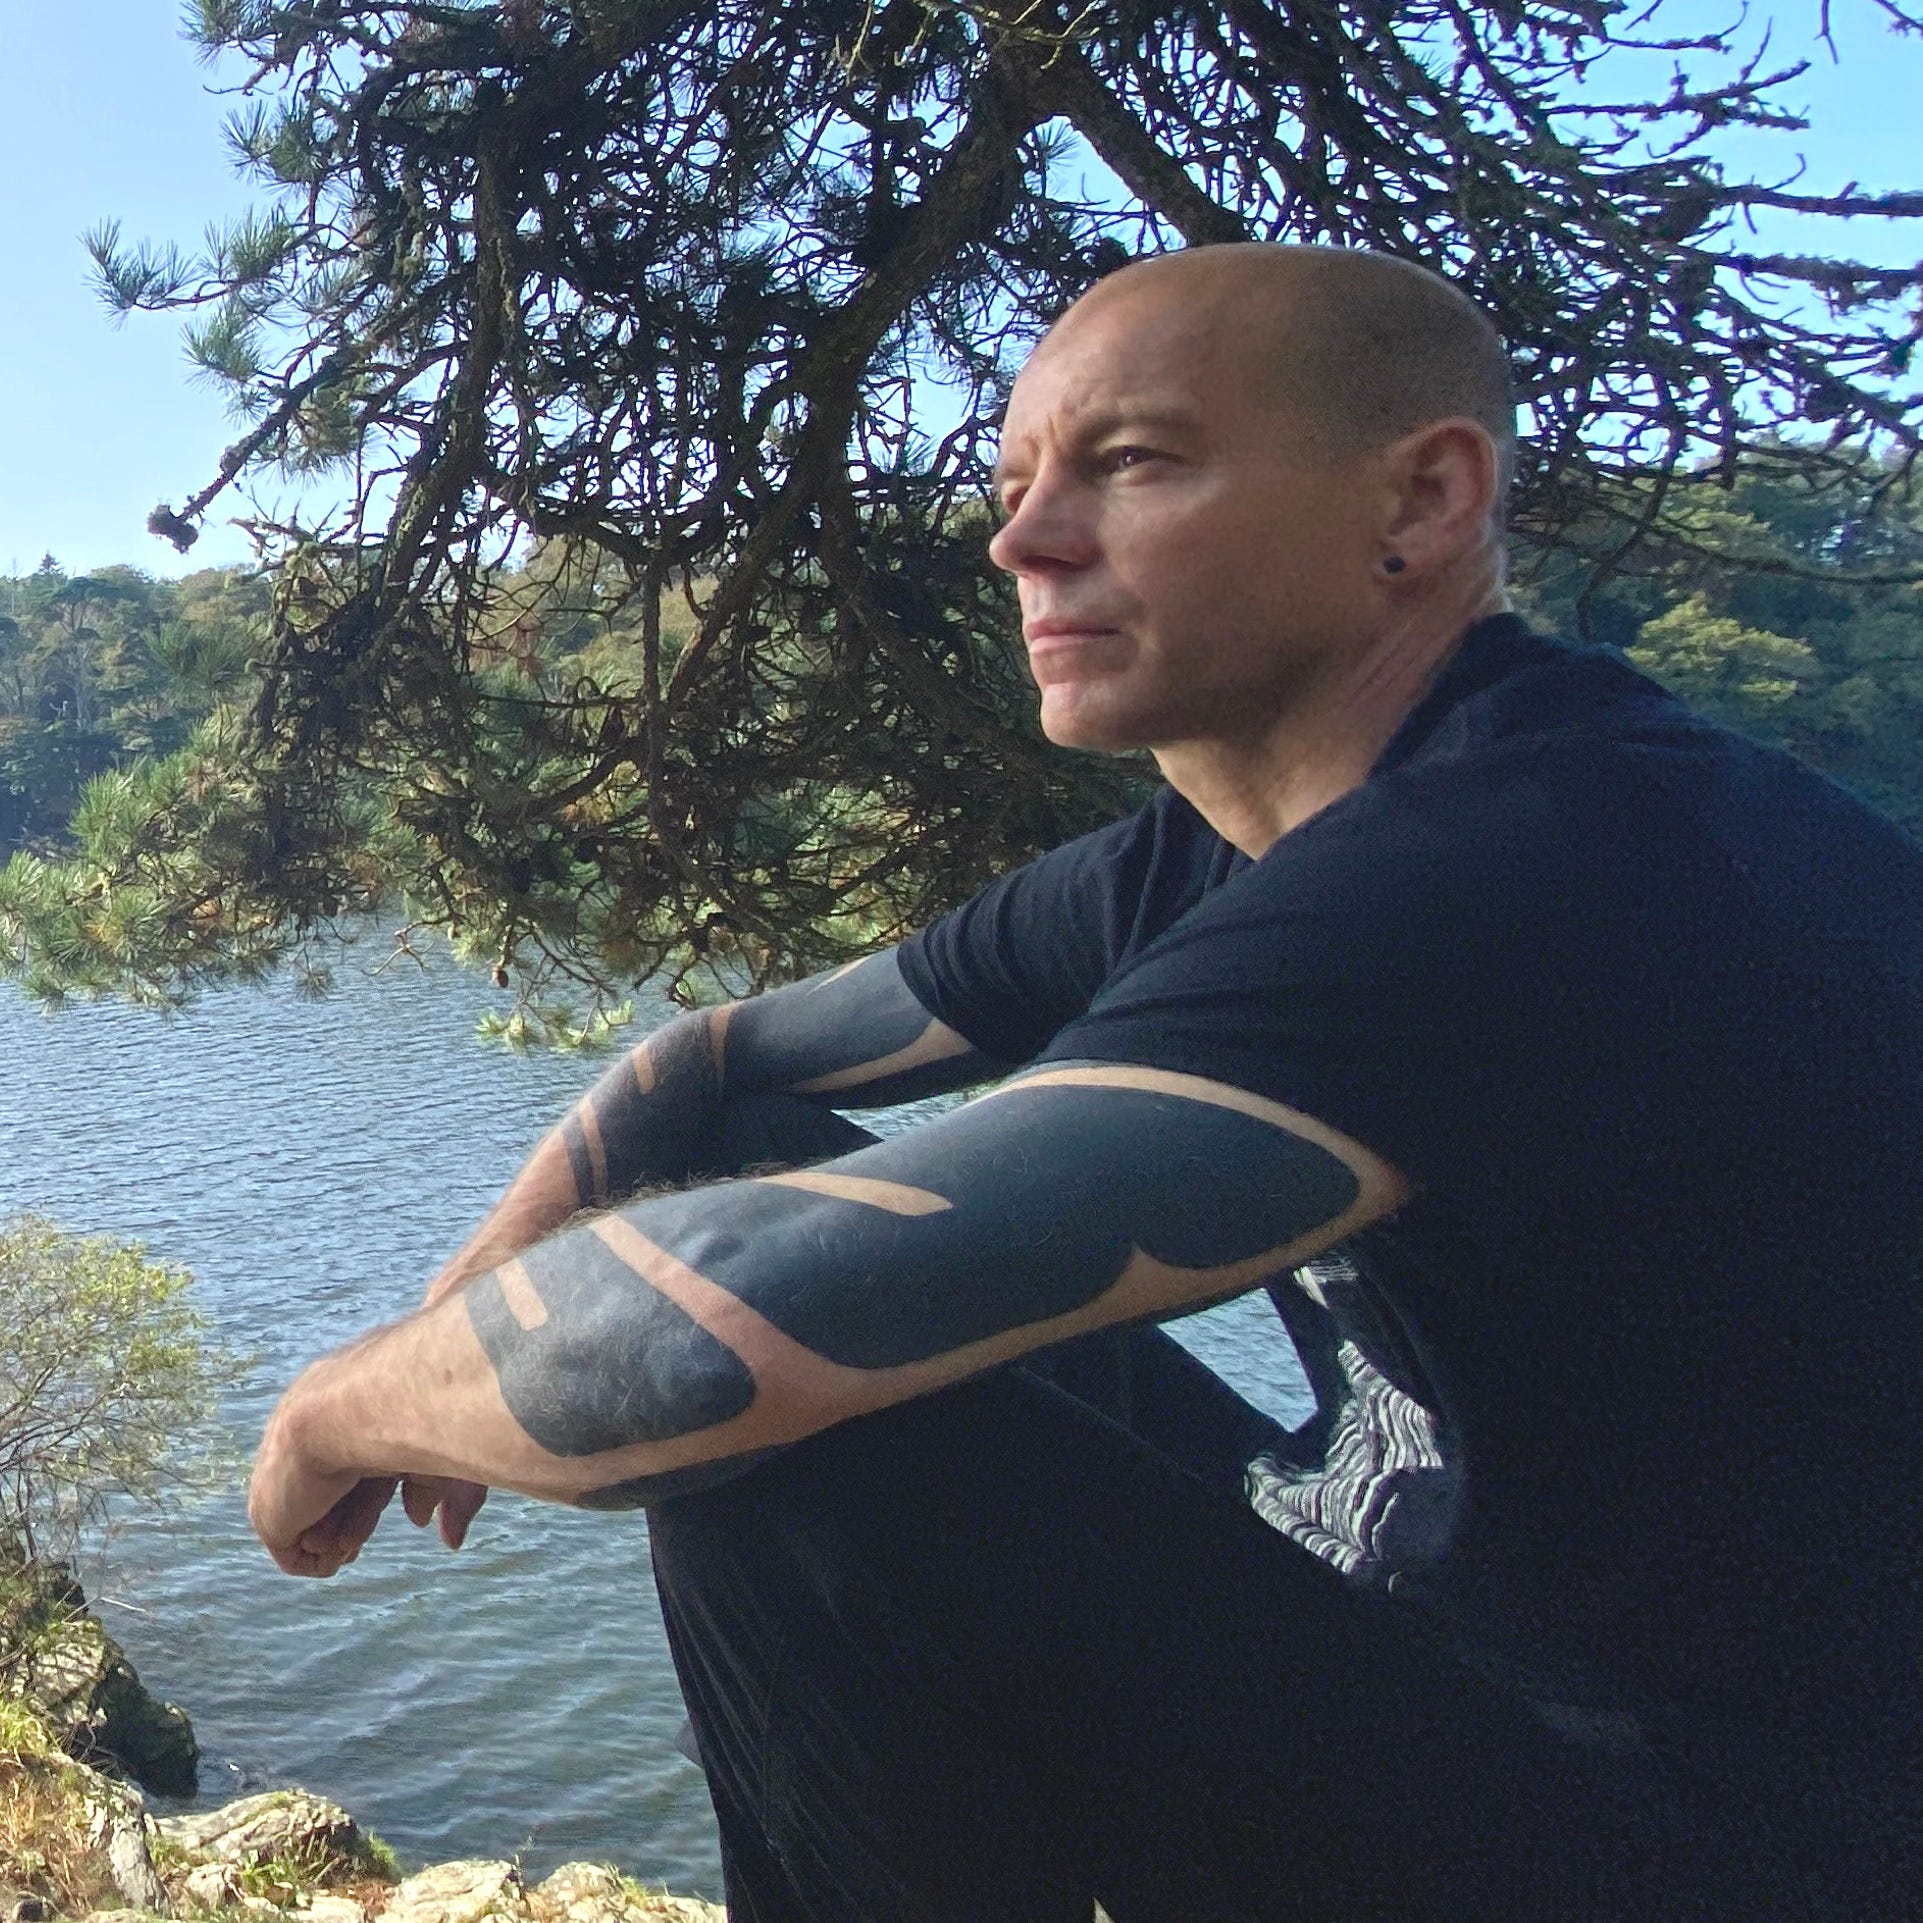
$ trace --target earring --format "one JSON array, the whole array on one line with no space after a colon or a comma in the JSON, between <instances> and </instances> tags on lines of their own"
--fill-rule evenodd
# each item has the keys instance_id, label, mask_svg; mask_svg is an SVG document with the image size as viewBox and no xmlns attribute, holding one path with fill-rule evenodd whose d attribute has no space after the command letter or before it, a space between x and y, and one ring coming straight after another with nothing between
<instances>
[{"instance_id":1,"label":"earring","mask_svg":"<svg viewBox=\"0 0 1923 1923\"><path fill-rule=\"evenodd\" d=\"M1388 575L1398 575L1406 569L1406 562L1404 558L1398 555L1389 555L1381 564L1382 572Z\"/></svg>"}]
</instances>

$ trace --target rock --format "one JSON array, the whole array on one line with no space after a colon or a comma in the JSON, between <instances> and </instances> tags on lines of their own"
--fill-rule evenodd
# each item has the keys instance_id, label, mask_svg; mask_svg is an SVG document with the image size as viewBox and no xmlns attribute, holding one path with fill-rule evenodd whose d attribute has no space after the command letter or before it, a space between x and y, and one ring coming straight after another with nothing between
<instances>
[{"instance_id":1,"label":"rock","mask_svg":"<svg viewBox=\"0 0 1923 1923\"><path fill-rule=\"evenodd\" d=\"M212 1810L162 1819L154 1826L165 1841L191 1855L240 1869L278 1859L299 1865L304 1881L323 1883L332 1876L377 1873L377 1866L365 1836L346 1811L328 1800L297 1788L245 1797Z\"/></svg>"},{"instance_id":2,"label":"rock","mask_svg":"<svg viewBox=\"0 0 1923 1923\"><path fill-rule=\"evenodd\" d=\"M434 1866L402 1881L394 1890L382 1912L382 1923L482 1923L482 1919L500 1919L502 1923L513 1923L533 1917L525 1884L514 1864L502 1861L464 1860Z\"/></svg>"},{"instance_id":3,"label":"rock","mask_svg":"<svg viewBox=\"0 0 1923 1923\"><path fill-rule=\"evenodd\" d=\"M663 1923L726 1923L725 1908L694 1898L673 1896L664 1892L646 1899L646 1905L638 1913L643 1917L663 1919Z\"/></svg>"},{"instance_id":4,"label":"rock","mask_svg":"<svg viewBox=\"0 0 1923 1923\"><path fill-rule=\"evenodd\" d=\"M613 1923L614 1919L624 1917L628 1907L620 1875L605 1865L577 1862L562 1865L539 1885L534 1893L550 1923Z\"/></svg>"},{"instance_id":5,"label":"rock","mask_svg":"<svg viewBox=\"0 0 1923 1923\"><path fill-rule=\"evenodd\" d=\"M0 1918L4 1918L6 1923L45 1923L52 1913L50 1907L45 1900L31 1893L8 1889L0 1889Z\"/></svg>"},{"instance_id":6,"label":"rock","mask_svg":"<svg viewBox=\"0 0 1923 1923\"><path fill-rule=\"evenodd\" d=\"M233 1902L239 1894L238 1885L233 1869L227 1865L216 1862L201 1864L190 1870L182 1880L181 1894L190 1903L199 1908L211 1910L223 1907Z\"/></svg>"},{"instance_id":7,"label":"rock","mask_svg":"<svg viewBox=\"0 0 1923 1923\"><path fill-rule=\"evenodd\" d=\"M368 1923L368 1913L364 1905L350 1897L334 1893L319 1893L313 1895L298 1907L296 1914L305 1923Z\"/></svg>"},{"instance_id":8,"label":"rock","mask_svg":"<svg viewBox=\"0 0 1923 1923\"><path fill-rule=\"evenodd\" d=\"M653 1900L656 1908L644 1914L660 1916L668 1923L727 1923L726 1912L722 1906L709 1903L697 1898L672 1896L664 1892Z\"/></svg>"},{"instance_id":9,"label":"rock","mask_svg":"<svg viewBox=\"0 0 1923 1923\"><path fill-rule=\"evenodd\" d=\"M77 1611L78 1586L64 1576L50 1579L44 1593L50 1614L37 1625L21 1653L16 1687L22 1699L47 1723L68 1753L92 1765L111 1767L153 1793L188 1797L196 1792L198 1751L190 1720L177 1706L159 1701L146 1689L119 1646L96 1619Z\"/></svg>"},{"instance_id":10,"label":"rock","mask_svg":"<svg viewBox=\"0 0 1923 1923\"><path fill-rule=\"evenodd\" d=\"M725 1923L724 1909L698 1900L646 1892L608 1866L579 1862L562 1865L535 1889L536 1908L545 1923L663 1923Z\"/></svg>"},{"instance_id":11,"label":"rock","mask_svg":"<svg viewBox=\"0 0 1923 1923\"><path fill-rule=\"evenodd\" d=\"M87 1841L104 1854L112 1881L120 1895L143 1912L171 1915L172 1902L154 1867L150 1851L151 1824L138 1791L86 1765L73 1765L76 1791L87 1812Z\"/></svg>"}]
</instances>

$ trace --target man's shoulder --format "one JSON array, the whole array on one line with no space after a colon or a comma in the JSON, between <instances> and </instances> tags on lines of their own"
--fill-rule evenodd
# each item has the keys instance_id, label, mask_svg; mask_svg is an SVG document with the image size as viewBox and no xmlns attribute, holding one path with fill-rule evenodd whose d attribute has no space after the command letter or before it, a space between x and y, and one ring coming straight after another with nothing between
<instances>
[{"instance_id":1,"label":"man's shoulder","mask_svg":"<svg viewBox=\"0 0 1923 1923\"><path fill-rule=\"evenodd\" d=\"M1545 861L1573 855L1585 867L1611 856L1670 868L1697 862L1754 872L1857 863L1870 875L1915 876L1923 862L1923 848L1877 808L1790 754L1693 709L1615 651L1530 634L1519 625L1508 670L1465 692L1407 752L1351 797L1347 820L1333 813L1328 827L1396 846L1451 847L1468 866L1516 860L1526 848Z\"/></svg>"}]
</instances>

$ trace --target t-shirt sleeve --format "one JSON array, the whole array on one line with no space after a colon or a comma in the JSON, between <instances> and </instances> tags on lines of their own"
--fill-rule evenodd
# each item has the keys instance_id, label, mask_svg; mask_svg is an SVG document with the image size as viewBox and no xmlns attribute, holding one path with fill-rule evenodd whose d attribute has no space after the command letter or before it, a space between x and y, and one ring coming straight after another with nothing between
<instances>
[{"instance_id":1,"label":"t-shirt sleeve","mask_svg":"<svg viewBox=\"0 0 1923 1923\"><path fill-rule=\"evenodd\" d=\"M1118 970L1083 1011L1049 1038L1041 1059L1127 1062L1198 1075L1269 1097L1343 1131L1423 1184L1491 1179L1506 1140L1527 1137L1523 1158L1534 1168L1555 1151L1544 1131L1571 1131L1570 1077L1594 1075L1606 1057L1610 958L1596 948L1585 907L1600 907L1618 950L1644 921L1620 856L1598 840L1596 820L1579 829L1565 784L1523 764L1499 771L1485 761L1475 768L1393 777L1355 794L1278 842L1268 855L1214 889Z\"/></svg>"},{"instance_id":2,"label":"t-shirt sleeve","mask_svg":"<svg viewBox=\"0 0 1923 1923\"><path fill-rule=\"evenodd\" d=\"M1026 1063L1087 1009L1124 956L1161 931L1191 906L1227 859L1221 843L1180 799L1165 789L1137 814L1080 838L1001 878L954 912L904 941L896 953L903 977L923 1005L985 1053L1008 1064Z\"/></svg>"}]
</instances>

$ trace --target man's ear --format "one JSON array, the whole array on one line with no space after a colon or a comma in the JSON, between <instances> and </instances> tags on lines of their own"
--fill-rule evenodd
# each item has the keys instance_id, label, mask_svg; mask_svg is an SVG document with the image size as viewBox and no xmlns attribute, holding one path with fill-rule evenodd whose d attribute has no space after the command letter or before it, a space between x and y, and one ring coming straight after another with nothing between
<instances>
[{"instance_id":1,"label":"man's ear","mask_svg":"<svg viewBox=\"0 0 1923 1923\"><path fill-rule=\"evenodd\" d=\"M1433 576L1488 542L1501 481L1501 466L1492 437L1481 424L1467 417L1448 417L1417 428L1385 451L1384 468L1392 489L1390 518L1384 530L1385 548L1400 557L1409 576Z\"/></svg>"}]
</instances>

